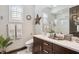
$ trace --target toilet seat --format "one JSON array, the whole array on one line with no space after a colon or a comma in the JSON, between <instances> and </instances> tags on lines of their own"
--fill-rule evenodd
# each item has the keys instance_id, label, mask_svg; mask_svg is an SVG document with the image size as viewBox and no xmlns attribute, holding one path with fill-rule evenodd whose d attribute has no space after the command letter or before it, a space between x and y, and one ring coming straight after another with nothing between
<instances>
[{"instance_id":1,"label":"toilet seat","mask_svg":"<svg viewBox=\"0 0 79 59\"><path fill-rule=\"evenodd\" d=\"M33 39L28 40L25 44L27 44L25 45L32 44L33 43Z\"/></svg>"}]
</instances>

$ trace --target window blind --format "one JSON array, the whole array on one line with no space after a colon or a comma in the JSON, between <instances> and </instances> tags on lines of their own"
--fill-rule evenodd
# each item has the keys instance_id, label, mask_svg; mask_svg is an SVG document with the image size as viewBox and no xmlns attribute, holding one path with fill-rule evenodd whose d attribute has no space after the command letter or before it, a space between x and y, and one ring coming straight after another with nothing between
<instances>
[{"instance_id":1,"label":"window blind","mask_svg":"<svg viewBox=\"0 0 79 59\"><path fill-rule=\"evenodd\" d=\"M9 15L10 17L9 18L10 22L22 22L23 20L23 7L21 6L11 5L13 6L9 6Z\"/></svg>"}]
</instances>

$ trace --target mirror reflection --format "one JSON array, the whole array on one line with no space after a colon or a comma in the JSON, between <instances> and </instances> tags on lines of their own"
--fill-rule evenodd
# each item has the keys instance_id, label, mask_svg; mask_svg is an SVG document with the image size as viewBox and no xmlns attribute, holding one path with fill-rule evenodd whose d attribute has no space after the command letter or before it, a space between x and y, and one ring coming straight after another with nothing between
<instances>
[{"instance_id":1,"label":"mirror reflection","mask_svg":"<svg viewBox=\"0 0 79 59\"><path fill-rule=\"evenodd\" d=\"M48 33L50 30L54 30L56 33L60 33L69 34L69 8L73 6L72 5L68 5L66 6L62 5L58 5L56 6L52 6L43 8L42 13L42 18L43 16L42 21L42 29L44 33Z\"/></svg>"}]
</instances>

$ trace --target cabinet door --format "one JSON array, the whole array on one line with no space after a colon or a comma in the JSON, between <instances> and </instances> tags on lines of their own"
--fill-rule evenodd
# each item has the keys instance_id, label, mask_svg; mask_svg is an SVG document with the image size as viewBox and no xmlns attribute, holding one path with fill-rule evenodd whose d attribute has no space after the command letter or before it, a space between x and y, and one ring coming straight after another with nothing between
<instances>
[{"instance_id":1,"label":"cabinet door","mask_svg":"<svg viewBox=\"0 0 79 59\"><path fill-rule=\"evenodd\" d=\"M53 53L56 54L77 54L77 52L71 50L60 46L55 44L53 44Z\"/></svg>"},{"instance_id":2,"label":"cabinet door","mask_svg":"<svg viewBox=\"0 0 79 59\"><path fill-rule=\"evenodd\" d=\"M41 53L42 49L42 40L35 37L32 39L34 40L33 47L33 51L31 51L35 54L41 54L42 52Z\"/></svg>"}]
</instances>

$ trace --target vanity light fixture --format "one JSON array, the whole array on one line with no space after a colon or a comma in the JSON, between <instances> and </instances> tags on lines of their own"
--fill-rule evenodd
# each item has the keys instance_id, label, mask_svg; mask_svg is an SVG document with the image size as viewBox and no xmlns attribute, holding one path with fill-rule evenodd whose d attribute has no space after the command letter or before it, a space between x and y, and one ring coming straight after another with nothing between
<instances>
[{"instance_id":1,"label":"vanity light fixture","mask_svg":"<svg viewBox=\"0 0 79 59\"><path fill-rule=\"evenodd\" d=\"M76 25L79 25L79 18L76 22Z\"/></svg>"},{"instance_id":2,"label":"vanity light fixture","mask_svg":"<svg viewBox=\"0 0 79 59\"><path fill-rule=\"evenodd\" d=\"M79 21L79 17L77 17L78 22Z\"/></svg>"},{"instance_id":3,"label":"vanity light fixture","mask_svg":"<svg viewBox=\"0 0 79 59\"><path fill-rule=\"evenodd\" d=\"M79 17L77 17L76 22L75 20L76 25L79 25Z\"/></svg>"}]
</instances>

